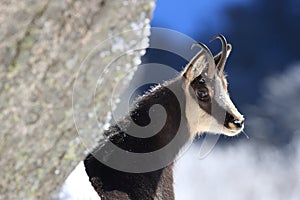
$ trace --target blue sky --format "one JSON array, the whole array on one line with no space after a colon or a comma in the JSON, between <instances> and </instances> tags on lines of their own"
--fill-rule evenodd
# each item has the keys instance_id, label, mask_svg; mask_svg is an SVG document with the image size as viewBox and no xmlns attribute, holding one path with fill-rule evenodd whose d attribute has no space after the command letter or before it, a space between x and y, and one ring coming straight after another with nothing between
<instances>
[{"instance_id":1,"label":"blue sky","mask_svg":"<svg viewBox=\"0 0 300 200\"><path fill-rule=\"evenodd\" d=\"M219 32L228 26L228 22L223 12L227 8L231 6L236 5L246 6L255 0L213 0L215 1L207 0L177 0L175 4L173 0L157 0L153 18L152 22L152 26L156 26L168 28L181 32L190 36L194 37L199 33L195 33L195 30L201 30L199 27L195 28L195 26L203 26L203 30L208 28L215 32Z\"/></svg>"}]
</instances>

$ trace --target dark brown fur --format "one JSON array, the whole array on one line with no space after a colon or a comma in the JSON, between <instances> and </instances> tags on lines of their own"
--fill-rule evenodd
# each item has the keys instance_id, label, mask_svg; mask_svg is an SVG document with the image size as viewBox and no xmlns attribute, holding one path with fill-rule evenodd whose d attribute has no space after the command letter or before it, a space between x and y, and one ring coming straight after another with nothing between
<instances>
[{"instance_id":1,"label":"dark brown fur","mask_svg":"<svg viewBox=\"0 0 300 200\"><path fill-rule=\"evenodd\" d=\"M155 104L159 104L163 106L167 113L166 123L159 133L149 138L138 138L127 134L117 125L113 125L109 130L104 133L115 145L127 151L140 153L151 152L160 149L170 142L179 131L185 132L186 137L180 140L176 141L178 149L168 153L168 155L160 155L162 160L167 156L171 156L175 159L176 155L181 148L187 141L189 137L186 123L186 119L181 119L181 112L184 111L184 105L181 109L178 99L179 97L185 106L184 92L182 88L183 78L181 77L165 86L159 88L138 99L134 109L130 113L123 121L118 123L130 133L130 129L133 121L138 125L143 126L150 124L149 109ZM102 151L105 147L105 143L101 148L96 148L92 153L88 155L84 162L88 176L93 186L101 198L109 200L124 199L139 200L166 199L170 200L174 199L173 184L173 179L172 164L162 169L145 173L131 173L123 172L113 169L98 161L94 156L105 156ZM154 118L162 113L154 113ZM173 92L171 92L176 90L177 97ZM180 122L182 125L180 130L179 128ZM151 123L156 123L154 119ZM142 135L147 133L139 133ZM129 120L131 116L132 121Z\"/></svg>"}]
</instances>

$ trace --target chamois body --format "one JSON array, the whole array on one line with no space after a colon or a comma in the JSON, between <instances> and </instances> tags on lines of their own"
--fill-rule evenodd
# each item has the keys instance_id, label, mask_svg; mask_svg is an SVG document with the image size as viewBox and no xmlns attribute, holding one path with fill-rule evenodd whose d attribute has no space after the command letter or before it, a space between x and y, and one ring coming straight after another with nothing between
<instances>
[{"instance_id":1,"label":"chamois body","mask_svg":"<svg viewBox=\"0 0 300 200\"><path fill-rule=\"evenodd\" d=\"M198 44L202 49L187 65L183 71L177 78L157 87L138 99L129 113L122 119L111 126L104 134L107 140L99 141L99 146L92 151L87 157L84 162L86 171L93 186L101 198L105 200L124 200L128 199L135 200L170 200L174 199L173 185L173 171L172 173L173 162L181 149L198 134L205 132L213 132L231 136L239 134L243 129L244 118L238 111L230 99L227 89L227 82L223 71L226 60L230 53L231 49L231 45L226 42L224 36L218 35L214 39L219 38L222 43L222 51L214 57L208 48L201 43ZM149 172L135 173L126 172L111 168L107 163L112 160L116 152L108 148L108 141L127 152L140 153L156 152L171 142L175 147L158 155L154 161L166 167ZM154 106L158 104L164 107L166 114L166 119L161 130L154 134L152 133L155 127L159 127L162 122L161 111ZM149 129L138 129L138 133L133 136L127 133L137 130L135 126L144 127L149 125ZM143 162L150 165L154 163L153 159L145 159ZM139 168L132 161L129 166L137 170ZM164 161L168 158L170 159L169 165L164 165ZM118 162L123 163L121 158ZM176 137L179 133L180 137Z\"/></svg>"},{"instance_id":2,"label":"chamois body","mask_svg":"<svg viewBox=\"0 0 300 200\"><path fill-rule=\"evenodd\" d=\"M159 86L138 99L133 109L127 117L119 123L110 127L104 134L111 139L109 140L119 147L127 151L141 153L152 152L161 148L168 144L180 130L189 133L185 116L181 116L181 109L177 97L182 97L181 101L185 101L184 90L182 86L184 79L180 77L165 85ZM140 173L133 173L123 172L113 169L98 161L93 155L97 155L99 149L95 149L84 161L87 173L94 188L102 199L130 199L135 200L166 199L170 200L174 199L173 184L173 177L172 164L164 168L152 172ZM132 123L142 126L146 126L150 123L149 112L150 108L156 104L160 104L165 108L167 115L166 122L163 127L158 133L151 137L143 138L132 137L122 130L130 130ZM178 149L168 153L168 155L160 154L162 160L172 152L174 159L180 149L191 137L186 133L186 138L176 141ZM151 116L154 118L162 114L158 111L154 110ZM141 136L150 133L140 132ZM155 127L155 120L151 122ZM177 96L174 95L174 89L176 92ZM119 125L123 127L121 131ZM179 125L181 126L179 131Z\"/></svg>"}]
</instances>

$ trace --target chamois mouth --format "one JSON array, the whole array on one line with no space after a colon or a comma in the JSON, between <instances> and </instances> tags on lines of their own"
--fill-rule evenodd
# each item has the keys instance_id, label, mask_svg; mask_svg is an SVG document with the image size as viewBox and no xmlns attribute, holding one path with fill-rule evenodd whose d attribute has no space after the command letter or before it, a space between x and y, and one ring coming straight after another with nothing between
<instances>
[{"instance_id":1,"label":"chamois mouth","mask_svg":"<svg viewBox=\"0 0 300 200\"><path fill-rule=\"evenodd\" d=\"M223 133L224 135L229 136L235 136L241 133L244 129L244 125L243 123L240 127L236 127L235 125L235 127L231 127L229 128L224 126L224 130L225 129Z\"/></svg>"}]
</instances>

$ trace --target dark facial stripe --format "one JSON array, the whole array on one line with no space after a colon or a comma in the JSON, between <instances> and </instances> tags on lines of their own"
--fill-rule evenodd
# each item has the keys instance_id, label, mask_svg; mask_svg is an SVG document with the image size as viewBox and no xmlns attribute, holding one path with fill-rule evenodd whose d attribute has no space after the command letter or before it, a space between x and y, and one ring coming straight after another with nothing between
<instances>
[{"instance_id":1,"label":"dark facial stripe","mask_svg":"<svg viewBox=\"0 0 300 200\"><path fill-rule=\"evenodd\" d=\"M207 90L208 92L207 84L203 82L203 79L201 82L202 76L200 75L192 81L190 89L190 93L195 100L197 101L200 108L217 120L218 124L223 124L225 127L230 128L228 123L234 123L235 119L232 114L231 114L218 104L214 97L208 97L207 101L204 101L200 99L197 95L197 91L202 90Z\"/></svg>"}]
</instances>

